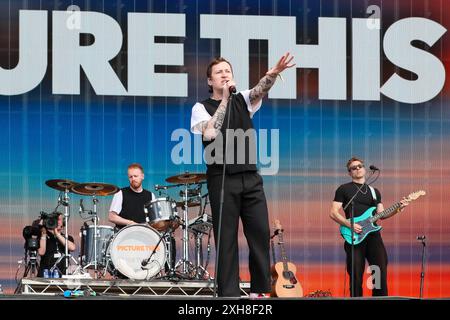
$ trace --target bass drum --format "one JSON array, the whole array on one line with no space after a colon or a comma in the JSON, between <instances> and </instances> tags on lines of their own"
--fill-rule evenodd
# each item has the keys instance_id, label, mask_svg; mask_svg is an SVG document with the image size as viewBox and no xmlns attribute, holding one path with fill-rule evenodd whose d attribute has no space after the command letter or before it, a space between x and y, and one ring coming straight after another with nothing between
<instances>
[{"instance_id":1,"label":"bass drum","mask_svg":"<svg viewBox=\"0 0 450 320\"><path fill-rule=\"evenodd\" d=\"M111 268L130 279L137 280L147 280L157 275L164 267L166 259L166 247L164 239L162 239L160 234L154 229L144 224L136 224L122 228L119 232L115 234L109 246L108 255L112 264ZM148 261L147 263L142 263Z\"/></svg>"}]
</instances>

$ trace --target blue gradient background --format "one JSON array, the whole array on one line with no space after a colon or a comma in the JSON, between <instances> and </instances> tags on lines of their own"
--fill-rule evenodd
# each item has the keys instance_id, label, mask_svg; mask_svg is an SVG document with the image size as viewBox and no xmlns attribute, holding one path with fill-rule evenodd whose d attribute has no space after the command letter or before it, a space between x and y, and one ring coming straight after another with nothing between
<instances>
[{"instance_id":1,"label":"blue gradient background","mask_svg":"<svg viewBox=\"0 0 450 320\"><path fill-rule=\"evenodd\" d=\"M50 211L56 206L57 192L44 184L45 180L65 178L79 182L102 182L127 186L126 167L130 162L140 162L146 170L145 188L152 189L155 184L164 184L167 177L186 171L205 172L204 165L176 165L171 162L170 153L175 144L170 138L174 129L190 127L191 106L208 95L205 77L206 66L211 58L221 55L219 40L199 38L199 14L233 14L297 16L297 43L317 44L317 17L347 17L347 38L351 39L350 17L365 18L365 7L377 3L382 11L382 35L395 20L412 16L426 17L449 27L448 1L276 1L197 1L0 1L0 66L13 69L18 59L18 9L65 10L72 2L85 11L98 11L112 16L121 26L126 40L126 16L128 12L186 13L186 36L183 40L185 65L176 69L188 74L188 98L97 97L82 72L81 80L81 95L51 95L51 50L47 72L41 84L26 94L18 96L0 96L0 281L8 290L16 286L14 279L18 260L23 257L22 228L36 218L41 210ZM374 185L382 191L385 207L416 189L425 189L428 194L410 206L406 212L385 222L383 234L390 261L389 285L391 295L417 296L419 287L420 245L414 238L419 234L426 234L429 239L428 268L425 295L429 297L450 296L450 225L447 201L449 194L450 117L448 79L440 94L429 102L413 105L399 103L384 97L379 102L321 101L317 98L317 70L297 69L297 100L266 100L254 119L256 128L280 130L280 169L278 175L264 177L271 218L279 218L284 227L288 257L297 265L299 277L306 292L329 289L336 297L344 294L344 256L343 245L335 224L327 217L336 186L348 181L344 167L348 158L355 154L383 169L381 177ZM250 81L253 86L267 70L267 42L251 40L250 45ZM450 53L448 32L429 51L439 57L448 71ZM80 195L71 195L72 211L69 229L71 234L77 235L82 222L77 212ZM406 78L412 77L409 73L394 66L382 56L382 84L395 72L399 72ZM126 75L126 41L122 53L111 63L121 79ZM246 239L240 237L242 279L248 279ZM107 224L107 213L111 197L100 198L99 213L102 224ZM348 47L348 97L351 97L351 43Z\"/></svg>"}]
</instances>

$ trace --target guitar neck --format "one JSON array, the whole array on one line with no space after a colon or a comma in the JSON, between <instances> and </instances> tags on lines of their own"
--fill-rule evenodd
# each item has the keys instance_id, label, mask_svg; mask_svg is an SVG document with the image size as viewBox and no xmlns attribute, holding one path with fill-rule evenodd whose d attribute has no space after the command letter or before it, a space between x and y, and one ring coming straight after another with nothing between
<instances>
[{"instance_id":1,"label":"guitar neck","mask_svg":"<svg viewBox=\"0 0 450 320\"><path fill-rule=\"evenodd\" d=\"M379 213L371 217L370 220L373 223L377 221L377 220L386 216L394 212L400 208L402 203L398 202L393 205Z\"/></svg>"},{"instance_id":2,"label":"guitar neck","mask_svg":"<svg viewBox=\"0 0 450 320\"><path fill-rule=\"evenodd\" d=\"M279 232L278 237L279 237L279 241L278 243L280 247L281 255L281 259L283 263L283 267L286 272L288 269L287 262L287 257L284 246L283 236L282 232Z\"/></svg>"},{"instance_id":3,"label":"guitar neck","mask_svg":"<svg viewBox=\"0 0 450 320\"><path fill-rule=\"evenodd\" d=\"M275 251L274 243L273 239L269 240L271 241L271 248L272 252L273 264L277 263L276 262L276 258Z\"/></svg>"}]
</instances>

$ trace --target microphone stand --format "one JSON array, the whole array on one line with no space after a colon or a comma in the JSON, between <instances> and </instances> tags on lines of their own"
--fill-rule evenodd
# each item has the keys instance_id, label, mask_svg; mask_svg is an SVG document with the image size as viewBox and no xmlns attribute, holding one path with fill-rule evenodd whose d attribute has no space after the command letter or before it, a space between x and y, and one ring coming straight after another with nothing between
<instances>
[{"instance_id":1,"label":"microphone stand","mask_svg":"<svg viewBox=\"0 0 450 320\"><path fill-rule=\"evenodd\" d=\"M216 255L215 267L214 282L214 291L213 296L218 297L217 288L218 266L219 262L221 235L222 215L224 199L224 189L226 166L226 159L228 143L227 135L227 131L230 125L231 111L231 103L233 99L233 93L230 93L229 99L227 103L226 117L228 114L227 125L224 131L225 131L225 147L223 156L224 158L223 165L221 186L220 201L219 213L218 230L217 238Z\"/></svg>"},{"instance_id":2,"label":"microphone stand","mask_svg":"<svg viewBox=\"0 0 450 320\"><path fill-rule=\"evenodd\" d=\"M417 240L420 240L422 244L422 259L421 272L420 291L420 299L424 298L423 297L424 278L425 276L425 258L426 252L425 254L426 245L426 241L425 243L426 237L424 236L419 236L418 235Z\"/></svg>"},{"instance_id":3,"label":"microphone stand","mask_svg":"<svg viewBox=\"0 0 450 320\"><path fill-rule=\"evenodd\" d=\"M349 201L349 202L343 207L344 212L351 203L350 220L351 228L351 282L351 297L354 297L354 277L355 277L354 273L355 269L354 262L354 230L354 200L356 197L361 191L364 184L362 184L357 190L356 192ZM367 181L371 178L374 173L374 169L371 173L372 174L367 180ZM378 177L372 182L371 183L372 183L378 179ZM364 183L368 185L371 184L369 183Z\"/></svg>"}]
</instances>

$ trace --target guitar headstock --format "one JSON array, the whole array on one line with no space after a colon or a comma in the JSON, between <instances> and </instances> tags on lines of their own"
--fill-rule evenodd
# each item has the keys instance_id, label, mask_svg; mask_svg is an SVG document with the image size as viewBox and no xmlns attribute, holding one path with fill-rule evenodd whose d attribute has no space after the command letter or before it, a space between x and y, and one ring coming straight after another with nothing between
<instances>
[{"instance_id":1,"label":"guitar headstock","mask_svg":"<svg viewBox=\"0 0 450 320\"><path fill-rule=\"evenodd\" d=\"M408 201L412 201L417 199L421 196L427 195L425 194L427 193L423 190L419 190L417 191L412 193L407 196L406 199Z\"/></svg>"}]
</instances>

